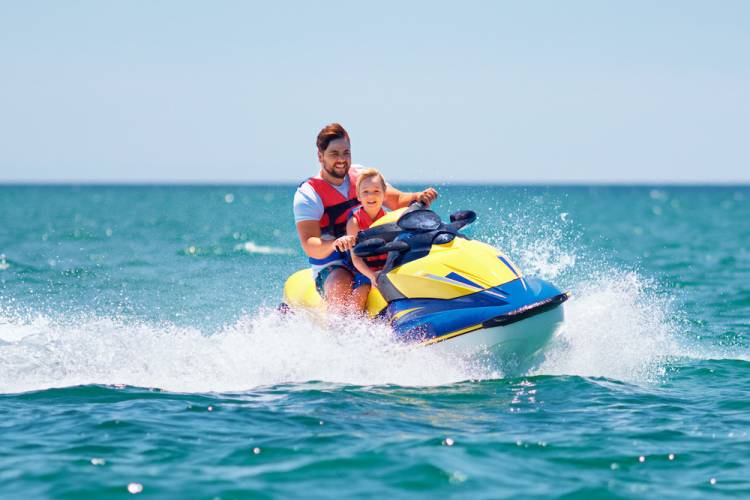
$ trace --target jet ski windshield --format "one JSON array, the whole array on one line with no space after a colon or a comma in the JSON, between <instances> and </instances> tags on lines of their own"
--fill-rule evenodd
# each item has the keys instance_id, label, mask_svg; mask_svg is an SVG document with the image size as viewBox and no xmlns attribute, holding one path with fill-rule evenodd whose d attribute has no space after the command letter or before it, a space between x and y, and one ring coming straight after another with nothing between
<instances>
[{"instance_id":1,"label":"jet ski windshield","mask_svg":"<svg viewBox=\"0 0 750 500\"><path fill-rule=\"evenodd\" d=\"M439 216L433 211L426 209L418 209L420 210L409 211L405 212L399 219L396 224L405 231L410 232L420 232L433 231L437 229L441 226L442 222Z\"/></svg>"}]
</instances>

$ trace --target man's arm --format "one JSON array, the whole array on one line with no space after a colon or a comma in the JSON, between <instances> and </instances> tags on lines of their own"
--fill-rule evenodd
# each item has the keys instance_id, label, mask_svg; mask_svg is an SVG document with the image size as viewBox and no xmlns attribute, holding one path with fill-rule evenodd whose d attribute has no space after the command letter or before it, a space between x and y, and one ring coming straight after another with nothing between
<instances>
[{"instance_id":1,"label":"man's arm","mask_svg":"<svg viewBox=\"0 0 750 500\"><path fill-rule=\"evenodd\" d=\"M324 258L334 251L334 241L322 240L319 222L311 219L306 221L301 221L296 224L298 235L303 249L309 257L320 259Z\"/></svg>"},{"instance_id":2,"label":"man's arm","mask_svg":"<svg viewBox=\"0 0 750 500\"><path fill-rule=\"evenodd\" d=\"M389 184L388 183L386 190L384 204L386 207L392 210L409 206L412 202L419 201L428 206L436 199L438 195L436 190L430 187L420 192L402 192Z\"/></svg>"},{"instance_id":3,"label":"man's arm","mask_svg":"<svg viewBox=\"0 0 750 500\"><path fill-rule=\"evenodd\" d=\"M293 208L297 230L301 245L306 254L310 257L320 259L325 258L333 252L334 248L334 241L324 240L321 237L321 231L319 221L324 214L322 201L309 184L304 184L298 188L295 194Z\"/></svg>"},{"instance_id":4,"label":"man's arm","mask_svg":"<svg viewBox=\"0 0 750 500\"><path fill-rule=\"evenodd\" d=\"M321 237L320 226L318 221L307 220L301 221L296 224L298 235L303 249L308 256L317 259L322 259L328 256L336 249L342 251L348 250L354 246L354 237L350 236L343 236L335 240L323 240Z\"/></svg>"}]
</instances>

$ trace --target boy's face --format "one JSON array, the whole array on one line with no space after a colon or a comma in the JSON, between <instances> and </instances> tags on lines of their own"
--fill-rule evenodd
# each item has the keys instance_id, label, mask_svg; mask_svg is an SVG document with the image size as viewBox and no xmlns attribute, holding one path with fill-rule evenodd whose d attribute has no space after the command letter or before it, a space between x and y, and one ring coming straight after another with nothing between
<instances>
[{"instance_id":1,"label":"boy's face","mask_svg":"<svg viewBox=\"0 0 750 500\"><path fill-rule=\"evenodd\" d=\"M376 177L369 177L364 179L360 185L358 193L358 198L365 208L370 208L379 210L384 200L385 193L380 178Z\"/></svg>"}]
</instances>

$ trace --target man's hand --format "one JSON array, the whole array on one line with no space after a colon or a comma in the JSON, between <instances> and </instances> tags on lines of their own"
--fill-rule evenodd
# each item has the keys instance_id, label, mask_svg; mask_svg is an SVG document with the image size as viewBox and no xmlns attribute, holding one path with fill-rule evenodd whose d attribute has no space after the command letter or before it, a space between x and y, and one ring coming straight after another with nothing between
<instances>
[{"instance_id":1,"label":"man's hand","mask_svg":"<svg viewBox=\"0 0 750 500\"><path fill-rule=\"evenodd\" d=\"M438 192L433 188L431 187L426 189L421 192L417 193L416 201L423 203L428 208L432 202L438 197Z\"/></svg>"},{"instance_id":2,"label":"man's hand","mask_svg":"<svg viewBox=\"0 0 750 500\"><path fill-rule=\"evenodd\" d=\"M356 237L351 235L347 235L339 238L334 241L334 247L339 251L343 252L347 251L351 249L355 246Z\"/></svg>"}]
</instances>

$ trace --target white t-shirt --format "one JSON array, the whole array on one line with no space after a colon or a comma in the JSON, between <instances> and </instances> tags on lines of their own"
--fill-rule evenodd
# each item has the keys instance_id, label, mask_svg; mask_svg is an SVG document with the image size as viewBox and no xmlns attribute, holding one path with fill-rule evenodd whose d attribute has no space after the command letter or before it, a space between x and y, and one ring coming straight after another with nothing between
<instances>
[{"instance_id":1,"label":"white t-shirt","mask_svg":"<svg viewBox=\"0 0 750 500\"><path fill-rule=\"evenodd\" d=\"M294 197L293 208L294 212L295 224L301 221L313 220L318 221L324 216L324 206L321 198L310 184L305 181L297 190ZM343 183L339 186L331 185L348 200L350 181L348 174ZM352 165L351 168L356 172L364 168L360 165ZM331 235L323 234L321 239L333 239ZM320 176L315 177L320 178Z\"/></svg>"}]
</instances>

